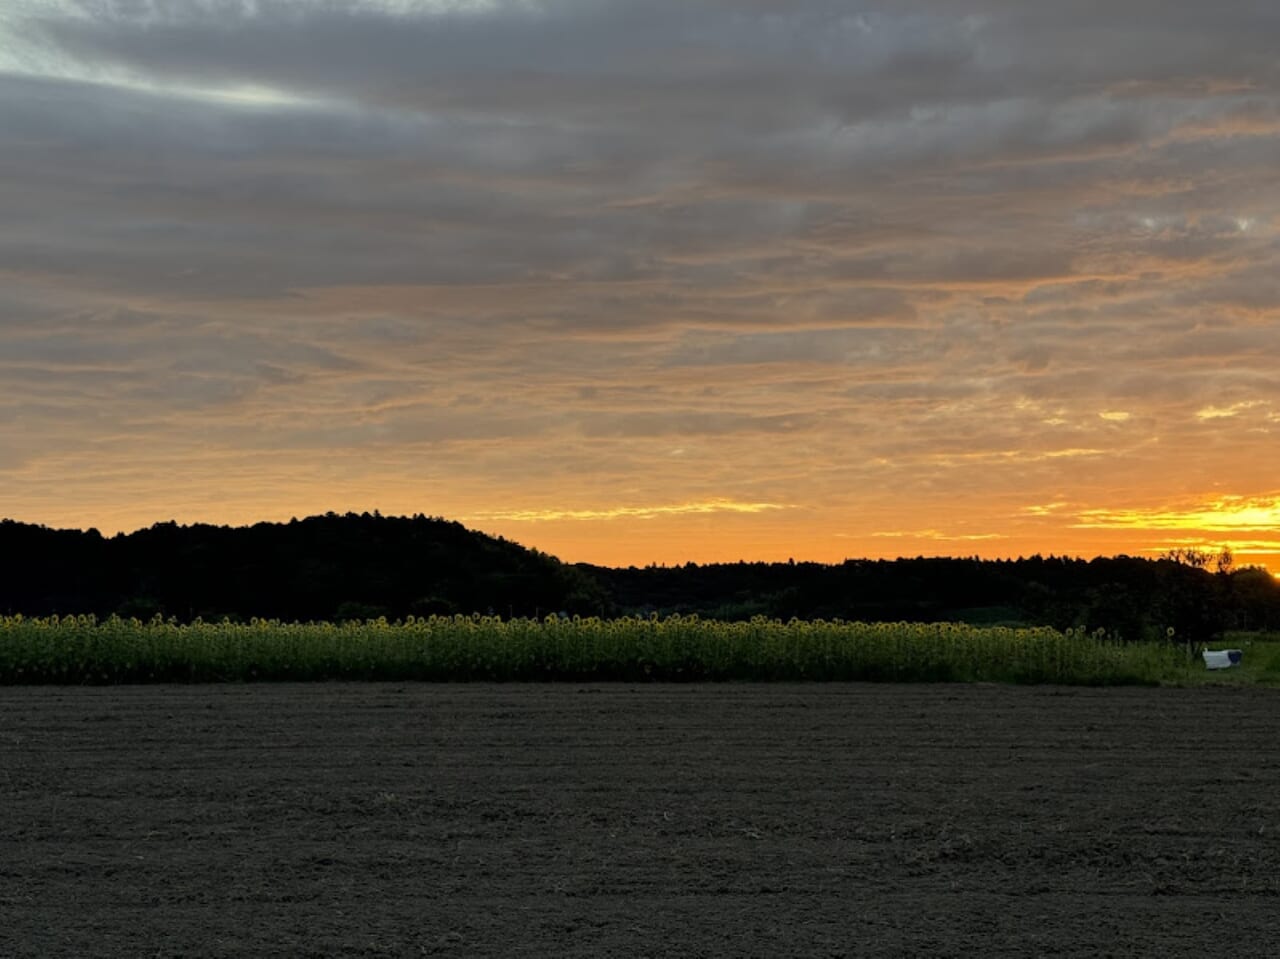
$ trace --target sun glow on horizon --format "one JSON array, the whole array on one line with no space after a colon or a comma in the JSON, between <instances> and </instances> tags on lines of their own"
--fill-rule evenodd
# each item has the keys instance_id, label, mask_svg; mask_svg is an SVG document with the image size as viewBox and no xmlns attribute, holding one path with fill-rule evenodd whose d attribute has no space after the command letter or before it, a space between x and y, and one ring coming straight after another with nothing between
<instances>
[{"instance_id":1,"label":"sun glow on horizon","mask_svg":"<svg viewBox=\"0 0 1280 959\"><path fill-rule=\"evenodd\" d=\"M1149 529L1153 530L1176 529L1214 531L1248 530L1252 531L1275 530L1280 531L1280 496L1249 497L1228 495L1182 509L1089 509L1081 511L1072 527L1084 529Z\"/></svg>"}]
</instances>

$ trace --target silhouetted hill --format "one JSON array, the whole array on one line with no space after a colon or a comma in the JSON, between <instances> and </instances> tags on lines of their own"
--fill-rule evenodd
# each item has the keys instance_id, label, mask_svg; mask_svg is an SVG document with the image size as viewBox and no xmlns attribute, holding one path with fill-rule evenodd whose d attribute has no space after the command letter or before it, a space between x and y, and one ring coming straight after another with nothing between
<instances>
[{"instance_id":1,"label":"silhouetted hill","mask_svg":"<svg viewBox=\"0 0 1280 959\"><path fill-rule=\"evenodd\" d=\"M747 563L613 569L582 564L569 566L546 554L436 518L332 513L284 523L261 523L243 528L165 523L107 539L98 533L52 529L6 520L0 522L0 612L29 614L80 613L175 616L178 620L259 617L298 621L478 612L530 617L555 612L589 615L694 613L720 619L781 618L1041 624L1099 629L1131 639L1162 636L1171 625L1179 636L1205 640L1228 628L1280 628L1280 587L1263 569L1209 570L1196 556L1148 560L1121 556L1089 560L1036 556L1024 559L928 558L811 563Z\"/></svg>"},{"instance_id":2,"label":"silhouetted hill","mask_svg":"<svg viewBox=\"0 0 1280 959\"><path fill-rule=\"evenodd\" d=\"M596 613L606 605L592 581L552 557L435 517L390 518L368 513L317 516L285 523L261 523L244 528L166 523L107 539L95 531L54 530L6 520L0 523L0 610L35 615L77 612L150 616L157 612L184 620L252 617L312 620L480 611L504 615L536 615L554 611Z\"/></svg>"}]
</instances>

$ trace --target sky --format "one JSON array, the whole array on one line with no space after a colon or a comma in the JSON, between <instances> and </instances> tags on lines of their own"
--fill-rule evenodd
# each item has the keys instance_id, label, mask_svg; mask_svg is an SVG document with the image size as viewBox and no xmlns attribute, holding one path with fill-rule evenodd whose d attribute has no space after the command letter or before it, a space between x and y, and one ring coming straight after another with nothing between
<instances>
[{"instance_id":1,"label":"sky","mask_svg":"<svg viewBox=\"0 0 1280 959\"><path fill-rule=\"evenodd\" d=\"M0 7L0 517L113 533L167 520L240 524L336 511L439 515L573 561L627 564L913 556L1154 555L1175 547L1232 548L1238 562L1280 567L1280 8L1273 0L814 0L495 0L5 0Z\"/></svg>"}]
</instances>

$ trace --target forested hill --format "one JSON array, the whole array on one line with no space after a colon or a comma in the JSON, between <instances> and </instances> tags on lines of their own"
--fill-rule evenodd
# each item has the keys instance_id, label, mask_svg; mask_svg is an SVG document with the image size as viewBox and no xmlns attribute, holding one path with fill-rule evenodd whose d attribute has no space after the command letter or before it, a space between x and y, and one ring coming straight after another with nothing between
<instances>
[{"instance_id":1,"label":"forested hill","mask_svg":"<svg viewBox=\"0 0 1280 959\"><path fill-rule=\"evenodd\" d=\"M0 520L0 613L172 616L180 620L260 617L302 621L480 612L509 617L563 613L592 615L692 613L731 620L752 617L1019 623L1106 629L1127 638L1154 637L1173 626L1179 635L1205 639L1226 628L1280 628L1280 587L1265 570L1214 565L1193 554L1156 560L1122 557L1086 560L1038 556L1019 560L938 559L850 560L839 564L749 563L615 569L562 563L552 557L439 518L332 513L284 523L262 523L242 528L164 523L117 537Z\"/></svg>"},{"instance_id":2,"label":"forested hill","mask_svg":"<svg viewBox=\"0 0 1280 959\"><path fill-rule=\"evenodd\" d=\"M91 612L149 617L158 612L181 620L260 617L299 621L480 612L506 616L535 615L562 610L589 613L603 609L605 599L585 574L537 551L433 517L392 518L369 514L329 514L283 523L263 523L240 528L166 523L106 539L96 531L55 530L6 520L0 523L0 612L35 614Z\"/></svg>"},{"instance_id":3,"label":"forested hill","mask_svg":"<svg viewBox=\"0 0 1280 959\"><path fill-rule=\"evenodd\" d=\"M1267 571L1257 568L1214 568L1212 558L1185 551L1176 558L1149 559L1126 557L1083 559L1035 556L1013 560L984 560L973 558L911 558L892 560L848 560L840 564L792 563L749 563L634 569L587 568L617 607L628 610L693 612L713 618L741 619L759 615L786 620L793 617L877 621L963 621L978 624L1019 624L1098 629L1129 638L1156 638L1172 626L1179 633L1206 639L1226 629L1280 629L1280 585Z\"/></svg>"}]
</instances>

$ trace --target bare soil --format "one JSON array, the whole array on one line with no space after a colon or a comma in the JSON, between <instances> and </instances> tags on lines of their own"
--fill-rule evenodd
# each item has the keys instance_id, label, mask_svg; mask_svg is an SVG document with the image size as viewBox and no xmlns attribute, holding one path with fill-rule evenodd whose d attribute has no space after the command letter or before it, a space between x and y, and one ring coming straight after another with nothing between
<instances>
[{"instance_id":1,"label":"bare soil","mask_svg":"<svg viewBox=\"0 0 1280 959\"><path fill-rule=\"evenodd\" d=\"M189 956L1280 956L1280 695L1249 689L1079 689L984 686L794 685L266 685L0 689L0 956Z\"/></svg>"}]
</instances>

